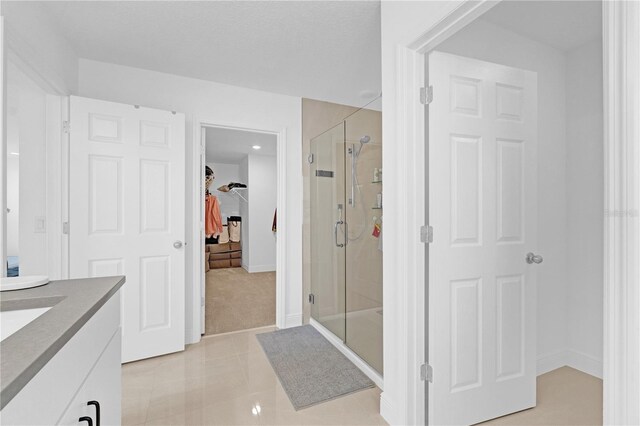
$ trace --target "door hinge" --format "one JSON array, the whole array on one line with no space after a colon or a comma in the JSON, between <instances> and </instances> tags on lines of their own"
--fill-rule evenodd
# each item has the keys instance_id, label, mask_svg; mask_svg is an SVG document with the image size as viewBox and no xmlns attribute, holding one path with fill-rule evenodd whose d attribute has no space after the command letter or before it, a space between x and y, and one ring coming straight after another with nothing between
<instances>
[{"instance_id":1,"label":"door hinge","mask_svg":"<svg viewBox=\"0 0 640 426\"><path fill-rule=\"evenodd\" d=\"M431 383L433 383L433 367L428 364L422 364L420 367L420 379L423 381L427 381Z\"/></svg>"},{"instance_id":2,"label":"door hinge","mask_svg":"<svg viewBox=\"0 0 640 426\"><path fill-rule=\"evenodd\" d=\"M310 293L308 296L308 302L311 304L315 304L315 295Z\"/></svg>"},{"instance_id":3,"label":"door hinge","mask_svg":"<svg viewBox=\"0 0 640 426\"><path fill-rule=\"evenodd\" d=\"M69 222L63 222L62 225L62 233L66 235L70 234L69 233Z\"/></svg>"},{"instance_id":4,"label":"door hinge","mask_svg":"<svg viewBox=\"0 0 640 426\"><path fill-rule=\"evenodd\" d=\"M432 243L433 241L433 228L434 227L426 225L428 226L421 226L420 231L420 241L423 243Z\"/></svg>"},{"instance_id":5,"label":"door hinge","mask_svg":"<svg viewBox=\"0 0 640 426\"><path fill-rule=\"evenodd\" d=\"M420 102L425 105L429 105L433 100L433 89L432 85L427 87L421 87L420 90Z\"/></svg>"},{"instance_id":6,"label":"door hinge","mask_svg":"<svg viewBox=\"0 0 640 426\"><path fill-rule=\"evenodd\" d=\"M70 122L68 121L63 121L62 124L62 129L65 134L69 134L70 132Z\"/></svg>"}]
</instances>

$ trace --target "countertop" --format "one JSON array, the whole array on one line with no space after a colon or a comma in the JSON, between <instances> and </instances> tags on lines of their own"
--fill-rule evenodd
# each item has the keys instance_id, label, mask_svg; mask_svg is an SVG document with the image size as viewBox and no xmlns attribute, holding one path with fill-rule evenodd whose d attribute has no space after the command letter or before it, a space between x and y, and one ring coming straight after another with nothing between
<instances>
[{"instance_id":1,"label":"countertop","mask_svg":"<svg viewBox=\"0 0 640 426\"><path fill-rule=\"evenodd\" d=\"M46 285L29 289L0 292L0 310L4 311L8 310L52 307L48 311L7 338L0 343L0 409L4 408L22 389L120 288L125 282L125 276L93 278L53 281Z\"/></svg>"}]
</instances>

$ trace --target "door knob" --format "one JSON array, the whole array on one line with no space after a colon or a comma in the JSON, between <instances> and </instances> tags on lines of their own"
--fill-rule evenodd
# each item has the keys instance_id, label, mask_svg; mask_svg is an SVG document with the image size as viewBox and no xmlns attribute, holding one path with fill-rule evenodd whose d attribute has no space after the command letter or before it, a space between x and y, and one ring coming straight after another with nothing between
<instances>
[{"instance_id":1,"label":"door knob","mask_svg":"<svg viewBox=\"0 0 640 426\"><path fill-rule=\"evenodd\" d=\"M176 241L173 243L173 247L177 249L178 249L182 248L183 244L181 241Z\"/></svg>"},{"instance_id":2,"label":"door knob","mask_svg":"<svg viewBox=\"0 0 640 426\"><path fill-rule=\"evenodd\" d=\"M534 253L530 252L526 254L526 262L529 264L534 264L532 263L539 264L543 262L543 257L540 255L535 255Z\"/></svg>"}]
</instances>

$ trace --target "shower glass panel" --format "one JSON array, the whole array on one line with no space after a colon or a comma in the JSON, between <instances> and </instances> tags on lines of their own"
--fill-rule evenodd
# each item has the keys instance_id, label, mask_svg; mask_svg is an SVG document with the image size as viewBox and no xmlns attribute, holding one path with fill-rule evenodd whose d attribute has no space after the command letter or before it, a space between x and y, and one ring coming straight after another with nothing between
<instances>
[{"instance_id":1,"label":"shower glass panel","mask_svg":"<svg viewBox=\"0 0 640 426\"><path fill-rule=\"evenodd\" d=\"M311 223L310 234L311 242L310 263L311 281L311 290L314 300L311 306L311 316L322 325L344 341L345 335L345 230L345 163L344 159L345 145L345 126L343 122L312 140L310 146L312 161L310 165L311 187L310 191Z\"/></svg>"},{"instance_id":2,"label":"shower glass panel","mask_svg":"<svg viewBox=\"0 0 640 426\"><path fill-rule=\"evenodd\" d=\"M345 118L343 122L311 140L310 186L311 290L313 299L311 307L311 317L337 336L356 354L382 375L383 371L382 310L382 142L380 103L379 97L375 104L359 110Z\"/></svg>"},{"instance_id":3,"label":"shower glass panel","mask_svg":"<svg viewBox=\"0 0 640 426\"><path fill-rule=\"evenodd\" d=\"M382 312L382 235L375 230L377 224L382 230L382 139L381 112L363 108L345 119L346 144L347 198L346 221L348 225L349 242L346 248L346 333L345 344L381 374L383 369Z\"/></svg>"}]
</instances>

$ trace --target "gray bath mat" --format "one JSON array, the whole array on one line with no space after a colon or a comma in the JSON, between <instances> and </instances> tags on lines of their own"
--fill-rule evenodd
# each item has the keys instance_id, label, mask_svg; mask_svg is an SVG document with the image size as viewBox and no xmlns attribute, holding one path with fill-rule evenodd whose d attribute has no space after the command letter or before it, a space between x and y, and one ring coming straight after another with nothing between
<instances>
[{"instance_id":1,"label":"gray bath mat","mask_svg":"<svg viewBox=\"0 0 640 426\"><path fill-rule=\"evenodd\" d=\"M261 334L256 336L289 398L296 411L307 407L374 386L373 382L316 330L311 325L307 325Z\"/></svg>"}]
</instances>

